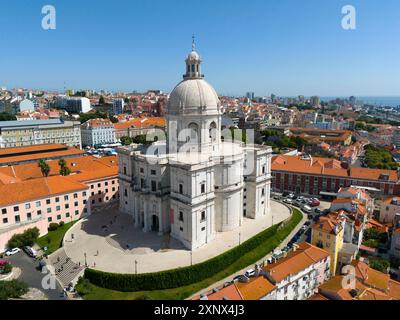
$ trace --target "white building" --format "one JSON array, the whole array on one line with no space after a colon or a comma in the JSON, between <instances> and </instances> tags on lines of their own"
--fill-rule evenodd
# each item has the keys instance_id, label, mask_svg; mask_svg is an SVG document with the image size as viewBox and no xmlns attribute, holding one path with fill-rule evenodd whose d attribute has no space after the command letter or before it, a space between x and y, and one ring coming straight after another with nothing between
<instances>
[{"instance_id":1,"label":"white building","mask_svg":"<svg viewBox=\"0 0 400 320\"><path fill-rule=\"evenodd\" d=\"M230 130L221 131L221 105L217 94L211 85L206 82L201 72L201 60L194 48L194 45L186 60L186 73L181 81L170 94L166 116L167 122L168 142L160 141L149 146L135 145L119 149L120 207L122 211L132 215L136 225L146 231L157 231L161 234L170 233L172 237L180 240L187 248L194 249L210 242L215 238L216 233L232 230L242 225L244 217L255 219L270 214L271 148L265 146L243 145L242 143L229 141ZM221 135L227 137L222 140Z\"/></svg>"},{"instance_id":2,"label":"white building","mask_svg":"<svg viewBox=\"0 0 400 320\"><path fill-rule=\"evenodd\" d=\"M20 112L27 111L33 111L35 110L35 106L33 102L32 101L28 99L25 99L21 101L19 105L19 110Z\"/></svg>"},{"instance_id":3,"label":"white building","mask_svg":"<svg viewBox=\"0 0 400 320\"><path fill-rule=\"evenodd\" d=\"M115 98L117 99L113 99L113 114L122 114L124 110L124 99L122 98Z\"/></svg>"},{"instance_id":4,"label":"white building","mask_svg":"<svg viewBox=\"0 0 400 320\"><path fill-rule=\"evenodd\" d=\"M91 104L89 99L84 97L78 97L60 96L56 96L55 101L56 107L63 109L70 113L85 113L91 110Z\"/></svg>"},{"instance_id":5,"label":"white building","mask_svg":"<svg viewBox=\"0 0 400 320\"><path fill-rule=\"evenodd\" d=\"M295 246L294 251L286 257L279 260L275 263L269 265L263 269L263 273L268 280L276 287L276 300L303 300L308 298L314 294L319 286L330 278L330 256L328 252L306 242L299 243L299 247Z\"/></svg>"},{"instance_id":6,"label":"white building","mask_svg":"<svg viewBox=\"0 0 400 320\"><path fill-rule=\"evenodd\" d=\"M90 147L99 146L105 144L112 144L116 142L115 129L112 123L109 119L91 119L81 125L82 145L85 146L92 146Z\"/></svg>"}]
</instances>

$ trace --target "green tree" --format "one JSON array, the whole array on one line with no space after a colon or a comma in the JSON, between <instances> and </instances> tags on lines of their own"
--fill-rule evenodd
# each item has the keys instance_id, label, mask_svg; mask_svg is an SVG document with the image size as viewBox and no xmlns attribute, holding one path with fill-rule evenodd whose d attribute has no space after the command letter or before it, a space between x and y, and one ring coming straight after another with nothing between
<instances>
[{"instance_id":1,"label":"green tree","mask_svg":"<svg viewBox=\"0 0 400 320\"><path fill-rule=\"evenodd\" d=\"M129 145L133 143L132 138L131 138L127 136L124 136L120 138L121 144L125 146L128 145Z\"/></svg>"},{"instance_id":2,"label":"green tree","mask_svg":"<svg viewBox=\"0 0 400 320\"><path fill-rule=\"evenodd\" d=\"M48 177L48 176L50 172L50 167L46 161L42 159L40 160L39 161L38 166L40 167L42 174L44 177Z\"/></svg>"},{"instance_id":3,"label":"green tree","mask_svg":"<svg viewBox=\"0 0 400 320\"><path fill-rule=\"evenodd\" d=\"M18 248L24 246L31 246L35 243L38 238L40 234L39 228L35 227L26 230L21 234L14 234L10 239L7 244L8 248Z\"/></svg>"},{"instance_id":4,"label":"green tree","mask_svg":"<svg viewBox=\"0 0 400 320\"><path fill-rule=\"evenodd\" d=\"M0 300L7 300L11 298L19 298L28 292L28 285L25 283L18 280L13 280L9 281L0 281Z\"/></svg>"},{"instance_id":5,"label":"green tree","mask_svg":"<svg viewBox=\"0 0 400 320\"><path fill-rule=\"evenodd\" d=\"M60 159L58 162L58 163L60 167L60 175L64 176L68 176L71 172L70 168L68 167L66 162L65 159Z\"/></svg>"},{"instance_id":6,"label":"green tree","mask_svg":"<svg viewBox=\"0 0 400 320\"><path fill-rule=\"evenodd\" d=\"M0 121L9 121L16 120L16 117L14 115L7 112L1 112L0 115Z\"/></svg>"},{"instance_id":7,"label":"green tree","mask_svg":"<svg viewBox=\"0 0 400 320\"><path fill-rule=\"evenodd\" d=\"M112 116L109 117L109 118L112 123L118 123L118 119L116 117Z\"/></svg>"},{"instance_id":8,"label":"green tree","mask_svg":"<svg viewBox=\"0 0 400 320\"><path fill-rule=\"evenodd\" d=\"M100 96L99 100L99 104L102 105L106 104L105 103L105 100L103 96Z\"/></svg>"}]
</instances>

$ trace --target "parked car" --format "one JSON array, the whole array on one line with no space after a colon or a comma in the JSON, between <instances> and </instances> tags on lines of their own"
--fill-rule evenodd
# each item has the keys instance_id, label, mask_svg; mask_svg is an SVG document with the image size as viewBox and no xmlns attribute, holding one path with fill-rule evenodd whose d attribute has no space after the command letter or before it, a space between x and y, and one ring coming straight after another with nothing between
<instances>
[{"instance_id":1,"label":"parked car","mask_svg":"<svg viewBox=\"0 0 400 320\"><path fill-rule=\"evenodd\" d=\"M314 208L314 210L313 210L315 214L321 214L322 213L320 209L318 208Z\"/></svg>"},{"instance_id":2,"label":"parked car","mask_svg":"<svg viewBox=\"0 0 400 320\"><path fill-rule=\"evenodd\" d=\"M8 256L10 256L18 253L22 250L18 248L14 248L12 249L11 249L5 252L7 253L4 253Z\"/></svg>"},{"instance_id":3,"label":"parked car","mask_svg":"<svg viewBox=\"0 0 400 320\"><path fill-rule=\"evenodd\" d=\"M311 207L307 205L303 205L305 206L302 206L302 210L306 213L311 213L312 211Z\"/></svg>"},{"instance_id":4,"label":"parked car","mask_svg":"<svg viewBox=\"0 0 400 320\"><path fill-rule=\"evenodd\" d=\"M23 249L24 252L26 253L31 257L35 258L37 255L37 253L32 247L28 246L24 246Z\"/></svg>"},{"instance_id":5,"label":"parked car","mask_svg":"<svg viewBox=\"0 0 400 320\"><path fill-rule=\"evenodd\" d=\"M255 271L254 269L250 269L245 272L245 276L249 278L255 276Z\"/></svg>"},{"instance_id":6,"label":"parked car","mask_svg":"<svg viewBox=\"0 0 400 320\"><path fill-rule=\"evenodd\" d=\"M287 198L282 201L288 204L292 204L293 202L291 199Z\"/></svg>"}]
</instances>

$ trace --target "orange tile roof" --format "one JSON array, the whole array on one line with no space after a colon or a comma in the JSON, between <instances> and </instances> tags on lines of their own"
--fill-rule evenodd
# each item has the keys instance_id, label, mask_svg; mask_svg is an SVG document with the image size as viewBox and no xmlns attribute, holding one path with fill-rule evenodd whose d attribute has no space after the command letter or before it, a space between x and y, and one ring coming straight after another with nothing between
<instances>
[{"instance_id":1,"label":"orange tile roof","mask_svg":"<svg viewBox=\"0 0 400 320\"><path fill-rule=\"evenodd\" d=\"M76 156L85 154L85 151L75 148L70 148L67 150L58 151L50 152L46 152L34 154L13 156L0 158L0 164L6 164L22 162L33 160L36 160L45 159L57 157L58 158L77 155Z\"/></svg>"},{"instance_id":2,"label":"orange tile roof","mask_svg":"<svg viewBox=\"0 0 400 320\"><path fill-rule=\"evenodd\" d=\"M217 292L212 292L212 291L206 294L208 300L221 300L226 299L235 301L239 300L243 300L243 298L240 293L237 287L233 284L220 288ZM197 296L192 300L199 300L201 296Z\"/></svg>"},{"instance_id":3,"label":"orange tile roof","mask_svg":"<svg viewBox=\"0 0 400 320\"><path fill-rule=\"evenodd\" d=\"M164 117L149 117L143 118L139 117L125 122L114 123L113 126L114 124L115 129L127 129L132 127L137 128L156 127L154 126L161 127L165 127L166 123L166 121Z\"/></svg>"},{"instance_id":4,"label":"orange tile roof","mask_svg":"<svg viewBox=\"0 0 400 320\"><path fill-rule=\"evenodd\" d=\"M296 251L289 253L288 256L279 260L273 264L267 265L264 269L276 283L277 283L285 279L290 275L296 274L319 261L329 257L329 253L326 251L303 241L299 246Z\"/></svg>"},{"instance_id":5,"label":"orange tile roof","mask_svg":"<svg viewBox=\"0 0 400 320\"><path fill-rule=\"evenodd\" d=\"M387 290L389 286L390 275L386 274L378 271L371 268L364 262L357 260L352 262L352 264L355 268L356 272L356 277L360 279L364 283L367 285L373 286L376 288L383 290Z\"/></svg>"},{"instance_id":6,"label":"orange tile roof","mask_svg":"<svg viewBox=\"0 0 400 320\"><path fill-rule=\"evenodd\" d=\"M22 153L33 152L44 152L49 150L62 149L60 150L68 148L65 145L61 144L43 144L39 145L32 145L28 146L16 147L4 148L0 149L0 156L9 156L18 154Z\"/></svg>"},{"instance_id":7,"label":"orange tile roof","mask_svg":"<svg viewBox=\"0 0 400 320\"><path fill-rule=\"evenodd\" d=\"M272 171L295 172L295 173L308 174L323 175L341 177L350 177L354 179L362 179L379 181L382 175L388 175L390 182L398 182L397 170L387 170L363 168L352 168L348 170L339 166L339 161L326 158L321 158L313 157L309 159L302 159L302 156L295 156L279 155L272 158Z\"/></svg>"},{"instance_id":8,"label":"orange tile roof","mask_svg":"<svg viewBox=\"0 0 400 320\"><path fill-rule=\"evenodd\" d=\"M335 235L339 233L343 228L340 222L331 215L330 217L323 216L319 218L319 219L311 228L317 232L322 232L331 234Z\"/></svg>"},{"instance_id":9,"label":"orange tile roof","mask_svg":"<svg viewBox=\"0 0 400 320\"><path fill-rule=\"evenodd\" d=\"M28 180L17 183L13 183L5 185L0 185L0 206L12 205L34 200L65 193L88 189L88 187L84 184L70 180L66 177L58 176L54 176L50 177L45 177L37 179Z\"/></svg>"},{"instance_id":10,"label":"orange tile roof","mask_svg":"<svg viewBox=\"0 0 400 320\"><path fill-rule=\"evenodd\" d=\"M245 283L237 282L236 285L242 296L245 300L258 300L275 290L276 286L262 276L258 276L258 277L250 279L249 283Z\"/></svg>"},{"instance_id":11,"label":"orange tile roof","mask_svg":"<svg viewBox=\"0 0 400 320\"><path fill-rule=\"evenodd\" d=\"M306 300L316 301L325 300L329 300L329 299L318 293L316 294L315 294Z\"/></svg>"}]
</instances>

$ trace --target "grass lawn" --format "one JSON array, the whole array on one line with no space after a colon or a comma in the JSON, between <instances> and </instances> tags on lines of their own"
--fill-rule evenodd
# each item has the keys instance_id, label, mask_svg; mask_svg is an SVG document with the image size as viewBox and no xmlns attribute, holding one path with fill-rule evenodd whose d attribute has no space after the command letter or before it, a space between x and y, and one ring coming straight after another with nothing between
<instances>
[{"instance_id":1,"label":"grass lawn","mask_svg":"<svg viewBox=\"0 0 400 320\"><path fill-rule=\"evenodd\" d=\"M302 218L302 214L298 209L293 209L293 214L291 222L257 247L248 252L227 268L199 282L176 288L162 290L130 292L123 292L102 288L92 284L86 279L80 281L77 286L77 290L85 299L92 300L125 300L148 299L160 300L164 299L169 300L182 300L199 291L229 276L242 269L255 263L264 257L280 244L298 224Z\"/></svg>"},{"instance_id":2,"label":"grass lawn","mask_svg":"<svg viewBox=\"0 0 400 320\"><path fill-rule=\"evenodd\" d=\"M65 224L54 231L49 231L48 234L44 236L39 238L36 242L41 248L46 247L48 248L47 253L50 254L57 250L58 249L62 246L62 241L66 232L72 227L75 222L74 220L74 222L66 223Z\"/></svg>"}]
</instances>

